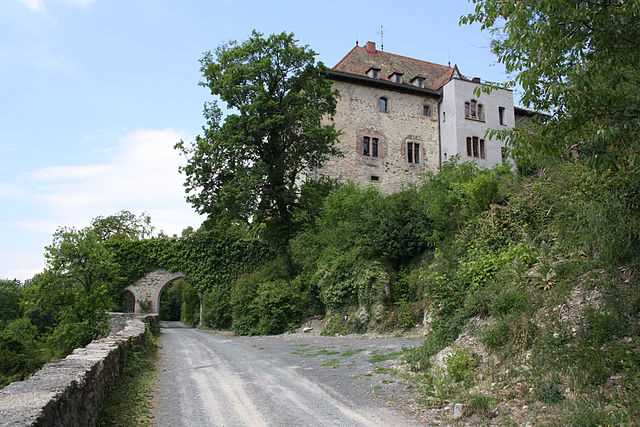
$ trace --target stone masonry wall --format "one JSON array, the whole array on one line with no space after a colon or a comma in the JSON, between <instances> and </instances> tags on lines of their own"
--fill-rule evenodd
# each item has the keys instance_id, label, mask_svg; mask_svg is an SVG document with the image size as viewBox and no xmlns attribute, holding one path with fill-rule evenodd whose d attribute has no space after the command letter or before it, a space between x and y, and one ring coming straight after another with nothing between
<instances>
[{"instance_id":1,"label":"stone masonry wall","mask_svg":"<svg viewBox=\"0 0 640 427\"><path fill-rule=\"evenodd\" d=\"M152 313L159 313L159 308L160 294L164 286L176 279L184 277L184 274L177 272L178 273L169 272L165 270L157 270L147 274L132 285L128 286L126 290L132 293L135 299L135 313L140 314L145 312ZM143 304L149 304L145 311Z\"/></svg>"},{"instance_id":2,"label":"stone masonry wall","mask_svg":"<svg viewBox=\"0 0 640 427\"><path fill-rule=\"evenodd\" d=\"M341 131L339 146L345 156L329 160L316 174L337 178L343 181L350 181L363 185L373 184L379 186L382 192L389 193L399 191L407 184L417 182L426 171L437 172L439 165L438 126L438 104L436 98L387 90L344 82L334 81L333 84L340 94L334 119L336 128ZM380 138L380 155L377 159L362 155L360 147L363 135ZM407 159L406 150L407 142L416 142L420 144L420 164L410 164ZM388 99L388 113L378 112L378 100L381 96ZM423 105L429 105L431 109L431 117L423 116ZM372 181L371 176L378 177L379 181Z\"/></svg>"},{"instance_id":3,"label":"stone masonry wall","mask_svg":"<svg viewBox=\"0 0 640 427\"><path fill-rule=\"evenodd\" d=\"M95 340L83 348L76 349L64 359L47 364L27 380L12 383L0 391L0 425L9 427L35 426L56 427L95 426L98 412L106 393L114 383L120 372L129 351L133 345L143 343L146 328L156 328L158 320L156 315L128 319L123 328L105 338ZM120 321L111 324L118 330Z\"/></svg>"}]
</instances>

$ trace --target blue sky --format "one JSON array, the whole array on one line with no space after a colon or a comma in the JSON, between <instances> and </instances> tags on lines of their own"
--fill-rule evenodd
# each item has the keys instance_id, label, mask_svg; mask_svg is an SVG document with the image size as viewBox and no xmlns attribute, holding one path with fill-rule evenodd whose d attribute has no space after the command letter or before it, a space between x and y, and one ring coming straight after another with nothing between
<instances>
[{"instance_id":1,"label":"blue sky","mask_svg":"<svg viewBox=\"0 0 640 427\"><path fill-rule=\"evenodd\" d=\"M466 0L389 2L385 1L323 1L309 2L286 0L257 1L219 0L1 0L0 9L0 277L27 278L44 267L43 250L58 225L84 227L92 217L114 213L122 209L149 213L155 226L172 235L189 225L196 226L202 221L185 202L181 179L177 171L181 159L171 148L181 137L189 141L200 130L202 105L209 97L207 90L197 85L200 79L198 59L204 51L213 49L225 41L245 39L253 28L265 33L288 31L318 52L321 60L332 67L356 42L379 41L379 27L383 24L385 50L444 64L457 63L462 73L495 81L505 80L504 70L489 51L489 35L474 27L458 27L458 18L473 7Z\"/></svg>"}]
</instances>

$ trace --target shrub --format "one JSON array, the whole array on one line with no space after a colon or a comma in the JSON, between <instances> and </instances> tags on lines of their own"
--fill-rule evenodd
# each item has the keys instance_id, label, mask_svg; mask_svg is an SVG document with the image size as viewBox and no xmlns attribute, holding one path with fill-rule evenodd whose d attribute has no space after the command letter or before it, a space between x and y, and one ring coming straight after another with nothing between
<instances>
[{"instance_id":1,"label":"shrub","mask_svg":"<svg viewBox=\"0 0 640 427\"><path fill-rule=\"evenodd\" d=\"M416 316L411 304L405 301L401 301L396 305L396 309L398 313L398 326L401 328L406 330L415 327L416 323Z\"/></svg>"},{"instance_id":2,"label":"shrub","mask_svg":"<svg viewBox=\"0 0 640 427\"><path fill-rule=\"evenodd\" d=\"M496 403L495 399L489 396L481 394L473 394L468 398L467 403L464 408L464 415L467 416L477 415L485 417L489 416Z\"/></svg>"},{"instance_id":3,"label":"shrub","mask_svg":"<svg viewBox=\"0 0 640 427\"><path fill-rule=\"evenodd\" d=\"M232 317L232 311L230 299L230 291L224 288L218 287L214 287L206 292L203 297L203 323L208 327L219 329L225 329L231 327Z\"/></svg>"},{"instance_id":4,"label":"shrub","mask_svg":"<svg viewBox=\"0 0 640 427\"><path fill-rule=\"evenodd\" d=\"M564 397L558 377L546 375L538 380L537 384L535 386L535 397L539 400L547 404L554 404L558 403L564 399Z\"/></svg>"},{"instance_id":5,"label":"shrub","mask_svg":"<svg viewBox=\"0 0 640 427\"><path fill-rule=\"evenodd\" d=\"M291 329L299 323L305 311L308 299L300 286L300 282L292 282L287 279L284 264L284 259L279 258L268 263L261 269L253 273L242 276L232 284L230 301L232 316L232 329L237 333L243 335L276 334Z\"/></svg>"},{"instance_id":6,"label":"shrub","mask_svg":"<svg viewBox=\"0 0 640 427\"><path fill-rule=\"evenodd\" d=\"M328 310L338 310L351 306L356 306L368 308L375 303L384 303L385 293L389 285L389 277L381 263L364 259L358 249L342 254L335 254L320 262L314 277L318 284L322 301Z\"/></svg>"},{"instance_id":7,"label":"shrub","mask_svg":"<svg viewBox=\"0 0 640 427\"><path fill-rule=\"evenodd\" d=\"M456 382L460 382L469 384L473 381L475 370L478 365L478 357L474 354L464 349L457 349L447 357L446 360L447 373L452 380Z\"/></svg>"},{"instance_id":8,"label":"shrub","mask_svg":"<svg viewBox=\"0 0 640 427\"><path fill-rule=\"evenodd\" d=\"M182 289L181 321L189 325L198 325L200 321L200 298L197 289L188 282L184 282L181 287Z\"/></svg>"},{"instance_id":9,"label":"shrub","mask_svg":"<svg viewBox=\"0 0 640 427\"><path fill-rule=\"evenodd\" d=\"M509 338L509 325L507 321L503 318L496 321L494 324L487 327L481 332L480 339L485 345L491 349L496 349L503 346L508 342Z\"/></svg>"}]
</instances>

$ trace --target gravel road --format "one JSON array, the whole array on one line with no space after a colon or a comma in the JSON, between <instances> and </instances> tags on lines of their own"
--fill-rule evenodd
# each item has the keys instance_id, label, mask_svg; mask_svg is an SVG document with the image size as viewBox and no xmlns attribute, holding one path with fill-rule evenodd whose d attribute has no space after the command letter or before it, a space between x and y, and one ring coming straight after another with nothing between
<instances>
[{"instance_id":1,"label":"gravel road","mask_svg":"<svg viewBox=\"0 0 640 427\"><path fill-rule=\"evenodd\" d=\"M165 322L160 339L159 373L154 408L155 422L160 426L404 426L425 425L410 409L415 393L409 386L388 372L401 348L418 345L421 340L404 338L336 337L307 336L298 334L263 337L238 337L182 327L179 323Z\"/></svg>"}]
</instances>

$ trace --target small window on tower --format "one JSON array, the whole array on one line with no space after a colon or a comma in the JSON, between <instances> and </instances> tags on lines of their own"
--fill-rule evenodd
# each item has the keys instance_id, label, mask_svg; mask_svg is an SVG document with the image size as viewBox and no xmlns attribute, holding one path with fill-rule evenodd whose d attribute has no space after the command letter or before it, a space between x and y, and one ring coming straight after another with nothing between
<instances>
[{"instance_id":1,"label":"small window on tower","mask_svg":"<svg viewBox=\"0 0 640 427\"><path fill-rule=\"evenodd\" d=\"M473 157L479 157L479 150L478 141L478 137L474 137L472 138L473 146Z\"/></svg>"},{"instance_id":2,"label":"small window on tower","mask_svg":"<svg viewBox=\"0 0 640 427\"><path fill-rule=\"evenodd\" d=\"M423 105L423 115L427 117L431 117L431 109L430 105Z\"/></svg>"},{"instance_id":3,"label":"small window on tower","mask_svg":"<svg viewBox=\"0 0 640 427\"><path fill-rule=\"evenodd\" d=\"M412 142L408 142L407 145L407 157L408 163L413 163L413 144Z\"/></svg>"},{"instance_id":4,"label":"small window on tower","mask_svg":"<svg viewBox=\"0 0 640 427\"><path fill-rule=\"evenodd\" d=\"M378 181L380 180L379 176L372 175L370 178L371 181Z\"/></svg>"},{"instance_id":5,"label":"small window on tower","mask_svg":"<svg viewBox=\"0 0 640 427\"><path fill-rule=\"evenodd\" d=\"M505 125L504 115L505 111L505 107L500 106L499 108L498 106L499 117L499 121L500 125Z\"/></svg>"},{"instance_id":6,"label":"small window on tower","mask_svg":"<svg viewBox=\"0 0 640 427\"><path fill-rule=\"evenodd\" d=\"M485 141L482 139L480 139L480 157L481 159L485 159Z\"/></svg>"},{"instance_id":7,"label":"small window on tower","mask_svg":"<svg viewBox=\"0 0 640 427\"><path fill-rule=\"evenodd\" d=\"M467 137L466 140L467 157L471 157L473 156L472 151L472 141L471 137Z\"/></svg>"}]
</instances>

